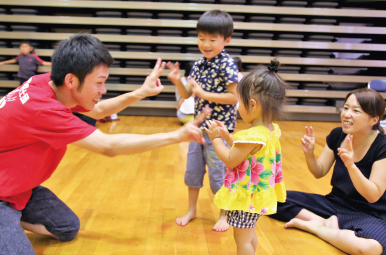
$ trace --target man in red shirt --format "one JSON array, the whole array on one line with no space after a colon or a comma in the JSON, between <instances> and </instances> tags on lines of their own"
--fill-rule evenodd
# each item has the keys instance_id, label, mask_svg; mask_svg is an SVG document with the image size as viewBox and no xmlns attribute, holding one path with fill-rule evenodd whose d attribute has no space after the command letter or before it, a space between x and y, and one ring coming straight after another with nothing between
<instances>
[{"instance_id":1,"label":"man in red shirt","mask_svg":"<svg viewBox=\"0 0 386 255\"><path fill-rule=\"evenodd\" d=\"M117 113L140 99L160 93L163 88L159 78L166 64L159 59L151 73L140 88L132 92L99 102L102 95L106 93L105 82L109 75L108 70L114 60L104 45L95 37L85 34L77 34L60 43L52 57L52 72L31 77L28 81L8 94L0 100L0 181L0 254L35 254L31 244L25 234L24 229L37 233L54 237L63 241L71 241L79 231L79 219L67 206L48 189L40 186L54 172L64 155L68 144L72 144L99 153L109 156L138 153L175 143L186 141L203 141L202 132L197 127L205 118L205 114L196 120L173 132L148 135L130 134L105 134L94 127L85 123L71 113L75 111L82 111L85 115L98 119Z\"/></svg>"}]
</instances>

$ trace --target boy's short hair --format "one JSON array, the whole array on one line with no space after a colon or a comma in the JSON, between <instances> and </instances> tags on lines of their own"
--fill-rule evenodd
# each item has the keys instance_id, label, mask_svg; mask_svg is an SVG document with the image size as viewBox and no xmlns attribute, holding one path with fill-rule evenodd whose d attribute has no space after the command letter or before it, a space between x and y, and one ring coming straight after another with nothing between
<instances>
[{"instance_id":1,"label":"boy's short hair","mask_svg":"<svg viewBox=\"0 0 386 255\"><path fill-rule=\"evenodd\" d=\"M30 46L30 47L34 47L33 46L31 42L27 40L24 40L20 42L20 47L22 44L26 44Z\"/></svg>"},{"instance_id":2,"label":"boy's short hair","mask_svg":"<svg viewBox=\"0 0 386 255\"><path fill-rule=\"evenodd\" d=\"M226 39L232 36L233 32L233 20L231 16L227 13L217 9L213 9L215 10L210 10L201 15L198 21L196 26L196 30L198 33L201 32L207 34L217 35L218 34L222 36Z\"/></svg>"},{"instance_id":3,"label":"boy's short hair","mask_svg":"<svg viewBox=\"0 0 386 255\"><path fill-rule=\"evenodd\" d=\"M80 33L72 36L69 38L59 43L52 57L51 79L56 86L61 86L64 82L65 76L70 73L76 76L79 80L80 84L78 90L80 91L85 78L88 74L92 73L95 67L104 66L110 67L113 63L113 59L108 50L99 39L89 34Z\"/></svg>"}]
</instances>

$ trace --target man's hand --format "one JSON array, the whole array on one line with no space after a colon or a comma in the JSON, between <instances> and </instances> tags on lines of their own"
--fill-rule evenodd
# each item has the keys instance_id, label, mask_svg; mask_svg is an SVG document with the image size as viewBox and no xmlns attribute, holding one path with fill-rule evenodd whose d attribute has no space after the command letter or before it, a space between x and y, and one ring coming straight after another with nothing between
<instances>
[{"instance_id":1,"label":"man's hand","mask_svg":"<svg viewBox=\"0 0 386 255\"><path fill-rule=\"evenodd\" d=\"M187 123L181 128L176 131L178 133L177 137L180 142L187 142L194 141L204 145L205 142L202 132L199 128L200 125L205 121L206 117L207 116L211 113L211 109L209 108L204 108L204 109L201 114L192 121Z\"/></svg>"},{"instance_id":2,"label":"man's hand","mask_svg":"<svg viewBox=\"0 0 386 255\"><path fill-rule=\"evenodd\" d=\"M166 63L164 62L159 58L158 59L154 68L150 75L146 77L145 81L139 90L140 90L144 97L153 96L159 94L164 88L164 87L161 83L159 78L161 75L165 67Z\"/></svg>"}]
</instances>

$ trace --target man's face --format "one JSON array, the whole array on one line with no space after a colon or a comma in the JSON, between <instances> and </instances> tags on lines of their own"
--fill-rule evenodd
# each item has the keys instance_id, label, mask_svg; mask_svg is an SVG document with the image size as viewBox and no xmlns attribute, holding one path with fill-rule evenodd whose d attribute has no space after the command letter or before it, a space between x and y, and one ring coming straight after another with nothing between
<instances>
[{"instance_id":1,"label":"man's face","mask_svg":"<svg viewBox=\"0 0 386 255\"><path fill-rule=\"evenodd\" d=\"M108 71L107 66L100 65L102 66L95 67L92 73L89 74L85 77L84 82L80 90L79 89L79 80L75 79L77 83L76 88L72 92L73 97L77 103L79 105L88 110L92 110L102 97L107 91L105 86L105 82L109 75Z\"/></svg>"}]
</instances>

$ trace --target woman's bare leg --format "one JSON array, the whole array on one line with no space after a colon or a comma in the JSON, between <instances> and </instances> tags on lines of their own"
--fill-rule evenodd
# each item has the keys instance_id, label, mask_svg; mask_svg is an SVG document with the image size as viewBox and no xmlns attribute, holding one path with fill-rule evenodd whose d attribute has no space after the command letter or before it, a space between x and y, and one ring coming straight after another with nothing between
<instances>
[{"instance_id":1,"label":"woman's bare leg","mask_svg":"<svg viewBox=\"0 0 386 255\"><path fill-rule=\"evenodd\" d=\"M296 217L284 225L287 228L294 227L311 233L317 236L323 240L331 244L341 250L349 254L353 254L380 255L383 251L383 247L377 240L363 238L355 236L354 231L349 230L339 229L338 223L338 219L336 216L332 216L328 219L324 219L316 215L314 217L312 212L303 209Z\"/></svg>"}]
</instances>

